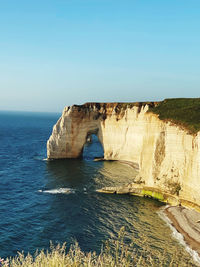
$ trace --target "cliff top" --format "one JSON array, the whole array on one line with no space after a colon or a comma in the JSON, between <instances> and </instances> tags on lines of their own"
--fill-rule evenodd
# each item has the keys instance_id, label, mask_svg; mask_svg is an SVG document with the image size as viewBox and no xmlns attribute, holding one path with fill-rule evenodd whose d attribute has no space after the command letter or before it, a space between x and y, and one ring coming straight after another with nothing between
<instances>
[{"instance_id":1,"label":"cliff top","mask_svg":"<svg viewBox=\"0 0 200 267\"><path fill-rule=\"evenodd\" d=\"M89 102L82 105L75 105L78 109L83 110L81 109L87 110L95 106L99 111L103 107L106 111L108 107L109 108L115 108L116 113L120 113L127 108L131 108L135 106L139 107L139 111L142 106L149 105L149 111L153 113L158 115L159 119L173 123L187 130L191 134L196 134L200 129L200 98L173 98L171 99L166 99L162 101L158 102L115 102L105 103Z\"/></svg>"},{"instance_id":2,"label":"cliff top","mask_svg":"<svg viewBox=\"0 0 200 267\"><path fill-rule=\"evenodd\" d=\"M164 101L158 102L158 103L155 107L150 107L149 111L154 112L152 113L158 114L159 119L172 122L173 123L182 127L187 130L191 134L196 134L199 130L200 132L200 98L174 98L172 99L165 99Z\"/></svg>"},{"instance_id":3,"label":"cliff top","mask_svg":"<svg viewBox=\"0 0 200 267\"><path fill-rule=\"evenodd\" d=\"M153 107L159 103L160 102L88 102L82 105L73 105L80 108L90 108L95 106L97 109L101 109L99 108L104 107L105 109L110 107L111 109L112 107L114 108L116 107L124 109L127 108L131 108L135 106L140 107L147 105L149 105L149 107Z\"/></svg>"}]
</instances>

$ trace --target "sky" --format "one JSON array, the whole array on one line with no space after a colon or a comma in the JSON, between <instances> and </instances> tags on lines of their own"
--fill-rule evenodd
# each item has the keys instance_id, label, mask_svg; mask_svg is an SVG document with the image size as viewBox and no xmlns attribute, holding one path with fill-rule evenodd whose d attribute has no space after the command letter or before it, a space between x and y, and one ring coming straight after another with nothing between
<instances>
[{"instance_id":1,"label":"sky","mask_svg":"<svg viewBox=\"0 0 200 267\"><path fill-rule=\"evenodd\" d=\"M65 106L75 104L82 104L86 102L120 102L155 101L177 97L200 97L200 0L47 0L0 0L0 110L42 111L61 112Z\"/></svg>"}]
</instances>

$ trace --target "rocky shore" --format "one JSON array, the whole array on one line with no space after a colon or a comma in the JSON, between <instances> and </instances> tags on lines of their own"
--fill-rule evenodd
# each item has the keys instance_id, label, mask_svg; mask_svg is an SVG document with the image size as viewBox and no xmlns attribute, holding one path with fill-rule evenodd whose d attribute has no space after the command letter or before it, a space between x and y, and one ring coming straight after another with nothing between
<instances>
[{"instance_id":1,"label":"rocky shore","mask_svg":"<svg viewBox=\"0 0 200 267\"><path fill-rule=\"evenodd\" d=\"M190 209L180 206L170 206L165 209L164 212L170 220L178 232L181 233L184 238L186 244L191 248L196 251L199 255L200 257L200 213L192 209Z\"/></svg>"},{"instance_id":2,"label":"rocky shore","mask_svg":"<svg viewBox=\"0 0 200 267\"><path fill-rule=\"evenodd\" d=\"M165 193L160 190L153 188L152 188L134 184L127 184L126 186L110 187L105 187L96 191L100 193L119 194L128 194L133 195L153 198L172 206L167 205L164 209L162 213L170 220L172 226L182 235L185 242L190 248L198 254L197 259L200 264L200 217L199 206L194 205L194 204L174 196L170 194Z\"/></svg>"}]
</instances>

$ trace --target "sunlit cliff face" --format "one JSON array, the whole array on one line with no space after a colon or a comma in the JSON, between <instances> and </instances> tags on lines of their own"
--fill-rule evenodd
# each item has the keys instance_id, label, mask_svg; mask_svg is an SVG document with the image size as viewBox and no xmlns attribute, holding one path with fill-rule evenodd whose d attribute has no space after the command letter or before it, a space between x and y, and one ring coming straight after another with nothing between
<instances>
[{"instance_id":1,"label":"sunlit cliff face","mask_svg":"<svg viewBox=\"0 0 200 267\"><path fill-rule=\"evenodd\" d=\"M75 106L65 108L61 117L53 129L52 134L47 143L47 154L48 158L76 158L82 155L83 148L88 136L93 133L97 134L104 150L104 160L123 160L135 163L139 168L139 173L135 182L148 186L160 189L192 202L200 204L200 138L200 134L190 136L187 132L175 125L170 125L170 122L165 122L158 119L157 115L147 112L150 106L156 105L156 103L135 103L130 104L122 103L88 103L81 106Z\"/></svg>"}]
</instances>

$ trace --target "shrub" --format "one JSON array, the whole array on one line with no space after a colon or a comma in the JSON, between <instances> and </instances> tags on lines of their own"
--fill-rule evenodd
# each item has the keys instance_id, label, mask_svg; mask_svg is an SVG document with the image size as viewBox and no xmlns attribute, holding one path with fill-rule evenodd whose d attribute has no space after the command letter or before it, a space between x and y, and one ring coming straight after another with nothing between
<instances>
[{"instance_id":1,"label":"shrub","mask_svg":"<svg viewBox=\"0 0 200 267\"><path fill-rule=\"evenodd\" d=\"M130 244L126 244L124 241L124 237L125 231L122 227L118 235L118 239L106 241L100 253L92 252L86 253L81 250L77 242L74 242L71 246L68 252L66 252L66 244L54 246L50 244L50 251L37 251L34 256L29 254L25 257L24 253L19 253L16 257L5 260L1 259L0 263L2 267L67 267L124 267L135 266L139 267L152 266L196 266L188 254L188 258L177 251L171 256L164 251L159 251L152 248L147 244L145 237L141 237L136 240L136 239ZM137 254L136 251L136 246L137 248Z\"/></svg>"}]
</instances>

